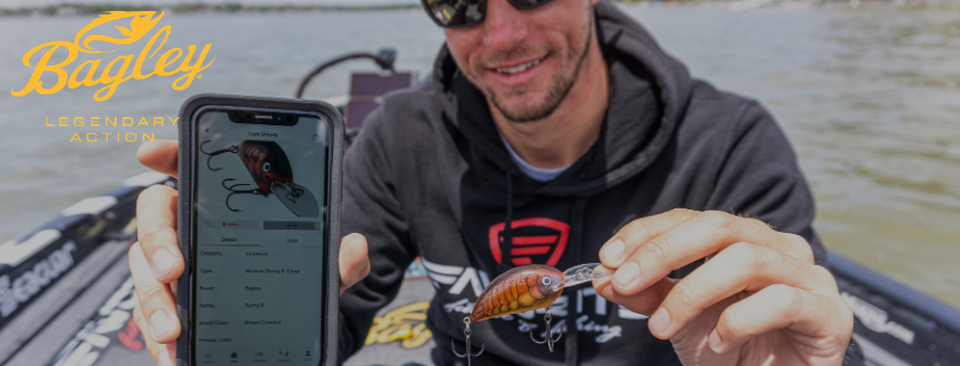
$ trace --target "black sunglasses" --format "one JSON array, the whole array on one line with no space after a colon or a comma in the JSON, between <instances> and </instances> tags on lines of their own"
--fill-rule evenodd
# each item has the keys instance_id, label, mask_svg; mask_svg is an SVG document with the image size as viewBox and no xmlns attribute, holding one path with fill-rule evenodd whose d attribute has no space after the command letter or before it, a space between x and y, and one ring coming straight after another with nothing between
<instances>
[{"instance_id":1,"label":"black sunglasses","mask_svg":"<svg viewBox=\"0 0 960 366\"><path fill-rule=\"evenodd\" d=\"M484 20L487 2L489 0L421 0L424 8L436 24L445 28L454 28L465 27L480 23ZM519 10L524 10L531 9L549 2L552 0L508 0L511 5Z\"/></svg>"}]
</instances>

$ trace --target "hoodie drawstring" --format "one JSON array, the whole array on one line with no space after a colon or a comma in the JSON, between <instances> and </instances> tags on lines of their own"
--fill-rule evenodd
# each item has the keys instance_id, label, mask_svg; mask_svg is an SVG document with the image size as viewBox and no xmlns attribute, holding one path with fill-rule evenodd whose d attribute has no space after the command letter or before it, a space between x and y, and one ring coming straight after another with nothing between
<instances>
[{"instance_id":1,"label":"hoodie drawstring","mask_svg":"<svg viewBox=\"0 0 960 366\"><path fill-rule=\"evenodd\" d=\"M500 245L501 257L501 261L498 267L500 275L512 267L512 255L511 251L512 245L512 216L513 212L512 185L512 176L508 171L507 176L507 211L505 221L504 238Z\"/></svg>"},{"instance_id":2,"label":"hoodie drawstring","mask_svg":"<svg viewBox=\"0 0 960 366\"><path fill-rule=\"evenodd\" d=\"M504 240L500 243L501 261L497 268L501 274L512 268L512 256L510 251L512 247L512 227L513 205L512 175L507 172L507 210L504 222ZM571 231L568 245L578 248L571 251L572 263L579 265L582 261L582 244L584 213L588 200L585 196L575 200L570 220ZM568 315L565 320L565 365L570 366L579 365L578 347L579 333L575 323L577 315L574 311L568 310ZM573 309L569 304L568 309Z\"/></svg>"},{"instance_id":3,"label":"hoodie drawstring","mask_svg":"<svg viewBox=\"0 0 960 366\"><path fill-rule=\"evenodd\" d=\"M568 244L572 248L578 248L572 251L572 256L573 264L577 265L582 263L583 237L584 216L585 208L588 202L588 198L584 197L580 197L574 203L571 215L571 230ZM579 365L578 348L579 332L576 325L576 318L580 315L576 313L574 305L568 303L568 315L565 321L565 357L566 365L571 366Z\"/></svg>"}]
</instances>

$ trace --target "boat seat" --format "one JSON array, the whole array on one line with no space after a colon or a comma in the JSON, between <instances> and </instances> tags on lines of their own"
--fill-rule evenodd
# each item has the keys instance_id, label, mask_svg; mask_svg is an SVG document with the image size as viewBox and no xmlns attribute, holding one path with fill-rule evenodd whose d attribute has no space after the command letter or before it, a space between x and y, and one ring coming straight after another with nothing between
<instances>
[{"instance_id":1,"label":"boat seat","mask_svg":"<svg viewBox=\"0 0 960 366\"><path fill-rule=\"evenodd\" d=\"M351 78L351 83L349 99L344 110L345 127L350 140L361 128L366 117L382 103L382 96L389 92L409 87L413 85L415 78L414 74L409 72L385 72L352 73Z\"/></svg>"}]
</instances>

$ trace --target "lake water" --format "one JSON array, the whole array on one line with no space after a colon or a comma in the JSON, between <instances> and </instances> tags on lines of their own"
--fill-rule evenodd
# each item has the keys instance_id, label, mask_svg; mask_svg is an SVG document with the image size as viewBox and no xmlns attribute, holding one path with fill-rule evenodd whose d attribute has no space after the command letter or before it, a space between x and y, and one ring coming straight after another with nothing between
<instances>
[{"instance_id":1,"label":"lake water","mask_svg":"<svg viewBox=\"0 0 960 366\"><path fill-rule=\"evenodd\" d=\"M622 7L650 30L665 50L684 61L695 77L707 79L718 87L760 100L777 118L791 140L818 201L817 229L828 247L954 305L960 304L960 120L960 8L850 8L846 6L815 7L798 5L733 13L724 6L632 6ZM373 51L385 45L398 50L397 68L427 75L444 35L419 9L395 11L247 14L167 14L160 23L173 25L167 48L210 43L217 60L185 92L171 89L172 77L125 82L108 102L94 102L92 89L63 90L55 95L13 98L5 90L23 88L32 72L19 61L28 49L53 40L70 40L92 17L56 18L0 18L0 90L0 152L0 243L49 219L74 202L117 186L121 180L146 170L135 161L136 143L112 142L84 143L69 141L73 132L132 132L121 128L45 127L45 118L72 117L175 117L184 98L202 91L291 96L300 77L321 61L352 51ZM376 68L366 60L335 67L311 84L306 96L320 99L346 93L349 70L372 71ZM156 138L176 138L176 130L171 125L139 129L135 132L155 132Z\"/></svg>"}]
</instances>

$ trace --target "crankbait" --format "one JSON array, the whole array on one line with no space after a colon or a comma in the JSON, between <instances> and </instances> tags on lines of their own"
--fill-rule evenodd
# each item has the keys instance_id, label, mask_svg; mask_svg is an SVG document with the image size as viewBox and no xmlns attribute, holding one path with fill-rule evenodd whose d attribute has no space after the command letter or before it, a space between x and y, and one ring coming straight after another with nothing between
<instances>
[{"instance_id":1,"label":"crankbait","mask_svg":"<svg viewBox=\"0 0 960 366\"><path fill-rule=\"evenodd\" d=\"M476 354L470 354L470 324L501 316L519 313L546 307L544 319L547 338L543 340L535 340L532 329L530 333L531 339L538 344L547 344L552 353L555 344L562 336L562 332L555 339L551 337L552 303L559 297L564 288L573 286L612 275L613 271L596 262L572 267L563 272L549 266L533 264L513 268L495 278L479 297L470 316L464 318L467 353L459 354L454 347L454 352L458 357L466 358L469 366L471 356L478 357L483 350Z\"/></svg>"},{"instance_id":2,"label":"crankbait","mask_svg":"<svg viewBox=\"0 0 960 366\"><path fill-rule=\"evenodd\" d=\"M238 155L253 179L257 187L253 189L238 189L238 187L251 186L245 183L226 185L237 178L227 178L222 181L223 187L231 192L227 197L225 203L228 209L235 212L241 211L230 206L229 201L230 197L235 194L253 194L267 197L272 193L293 213L299 217L319 217L319 207L315 196L304 187L293 182L293 171L285 152L275 141L247 140L238 145L212 152L203 151L203 145L211 141L207 140L200 145L200 151L209 156L207 162L207 167L213 171L220 171L222 167L215 168L210 165L210 160L215 156L226 153L234 153Z\"/></svg>"},{"instance_id":3,"label":"crankbait","mask_svg":"<svg viewBox=\"0 0 960 366\"><path fill-rule=\"evenodd\" d=\"M494 279L479 297L470 316L471 322L478 322L496 317L524 312L540 308L553 303L562 292L563 287L555 288L554 284L562 284L564 277L563 273L556 269L545 265L532 264L513 268Z\"/></svg>"}]
</instances>

